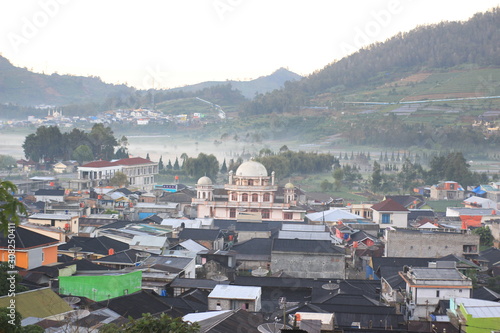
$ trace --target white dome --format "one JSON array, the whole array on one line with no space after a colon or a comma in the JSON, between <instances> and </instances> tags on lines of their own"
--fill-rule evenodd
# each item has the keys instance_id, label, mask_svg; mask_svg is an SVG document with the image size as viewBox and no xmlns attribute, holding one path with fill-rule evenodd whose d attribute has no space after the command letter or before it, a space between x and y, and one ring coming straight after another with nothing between
<instances>
[{"instance_id":1,"label":"white dome","mask_svg":"<svg viewBox=\"0 0 500 333\"><path fill-rule=\"evenodd\" d=\"M293 184L289 182L289 184L288 182L285 186L286 189L294 189L294 185Z\"/></svg>"},{"instance_id":2,"label":"white dome","mask_svg":"<svg viewBox=\"0 0 500 333\"><path fill-rule=\"evenodd\" d=\"M238 168L236 172L236 176L253 177L264 176L268 176L267 170L264 166L264 165L258 162L254 161L249 161L242 163Z\"/></svg>"},{"instance_id":3,"label":"white dome","mask_svg":"<svg viewBox=\"0 0 500 333\"><path fill-rule=\"evenodd\" d=\"M210 178L206 176L201 177L198 181L197 184L198 185L212 185L212 182Z\"/></svg>"}]
</instances>

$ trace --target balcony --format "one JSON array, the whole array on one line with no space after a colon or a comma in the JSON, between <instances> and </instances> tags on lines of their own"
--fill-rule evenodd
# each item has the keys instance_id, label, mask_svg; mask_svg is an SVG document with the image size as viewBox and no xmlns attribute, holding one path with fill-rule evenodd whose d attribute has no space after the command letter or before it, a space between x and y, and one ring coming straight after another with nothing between
<instances>
[{"instance_id":1,"label":"balcony","mask_svg":"<svg viewBox=\"0 0 500 333\"><path fill-rule=\"evenodd\" d=\"M240 191L240 192L244 191L251 192L272 191L277 191L277 186L270 185L262 186L257 185L251 186L244 186L240 185L226 184L224 189L231 191Z\"/></svg>"}]
</instances>

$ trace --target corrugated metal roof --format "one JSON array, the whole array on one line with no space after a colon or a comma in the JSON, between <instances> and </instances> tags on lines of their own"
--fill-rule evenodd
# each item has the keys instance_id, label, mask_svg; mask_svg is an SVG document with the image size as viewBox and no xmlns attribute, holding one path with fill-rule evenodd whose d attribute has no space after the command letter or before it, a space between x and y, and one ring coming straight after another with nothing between
<instances>
[{"instance_id":1,"label":"corrugated metal roof","mask_svg":"<svg viewBox=\"0 0 500 333\"><path fill-rule=\"evenodd\" d=\"M296 239L317 240L332 240L332 238L329 232L317 232L297 231L293 231L281 230L283 231L279 231L278 236L279 239L293 239L298 238Z\"/></svg>"},{"instance_id":2,"label":"corrugated metal roof","mask_svg":"<svg viewBox=\"0 0 500 333\"><path fill-rule=\"evenodd\" d=\"M299 224L283 224L281 230L285 231L289 231L318 232L324 232L326 229L325 225L319 225Z\"/></svg>"},{"instance_id":3,"label":"corrugated metal roof","mask_svg":"<svg viewBox=\"0 0 500 333\"><path fill-rule=\"evenodd\" d=\"M500 303L496 302L475 299L465 298L457 298L456 301L457 304L462 304L467 312L467 313L471 315L475 318L496 318L500 317Z\"/></svg>"},{"instance_id":4,"label":"corrugated metal roof","mask_svg":"<svg viewBox=\"0 0 500 333\"><path fill-rule=\"evenodd\" d=\"M208 297L211 298L237 299L250 299L254 300L260 297L261 293L261 287L244 286L230 285L217 285L209 295Z\"/></svg>"}]
</instances>

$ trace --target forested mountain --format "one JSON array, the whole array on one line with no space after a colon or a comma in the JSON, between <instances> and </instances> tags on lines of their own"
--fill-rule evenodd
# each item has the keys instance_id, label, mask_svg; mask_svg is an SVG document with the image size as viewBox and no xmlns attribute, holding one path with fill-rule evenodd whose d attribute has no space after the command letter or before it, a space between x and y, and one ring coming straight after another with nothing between
<instances>
[{"instance_id":1,"label":"forested mountain","mask_svg":"<svg viewBox=\"0 0 500 333\"><path fill-rule=\"evenodd\" d=\"M96 103L103 102L109 95L127 95L133 92L133 88L128 87L124 85L116 85L104 83L100 78L54 74L50 75L35 73L25 68L20 68L13 65L5 58L0 55L0 103L4 104L8 103L26 106L32 106L41 104L56 105L60 105L91 102Z\"/></svg>"},{"instance_id":2,"label":"forested mountain","mask_svg":"<svg viewBox=\"0 0 500 333\"><path fill-rule=\"evenodd\" d=\"M299 81L287 83L284 89L261 95L246 105L245 110L248 114L255 114L292 111L300 106L307 105L311 97L326 92L340 92L352 89L360 89L390 82L403 77L411 73L427 70L445 69L466 64L473 64L481 66L500 66L500 33L500 9L497 7L487 12L477 14L466 22L444 22L437 24L418 27L407 33L400 33L382 43L375 43L329 65L322 69Z\"/></svg>"}]
</instances>

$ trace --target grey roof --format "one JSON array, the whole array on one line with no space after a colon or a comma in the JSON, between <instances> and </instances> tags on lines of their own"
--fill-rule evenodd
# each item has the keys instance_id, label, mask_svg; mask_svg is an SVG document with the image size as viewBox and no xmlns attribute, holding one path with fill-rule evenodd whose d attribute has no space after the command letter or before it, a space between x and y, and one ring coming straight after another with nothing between
<instances>
[{"instance_id":1,"label":"grey roof","mask_svg":"<svg viewBox=\"0 0 500 333\"><path fill-rule=\"evenodd\" d=\"M318 232L296 231L284 231L282 230L278 232L278 238L281 239L292 239L315 240L327 240L332 241L332 237L330 233L328 232Z\"/></svg>"},{"instance_id":2,"label":"grey roof","mask_svg":"<svg viewBox=\"0 0 500 333\"><path fill-rule=\"evenodd\" d=\"M331 241L319 240L311 240L289 239L274 239L273 244L272 251L287 252L315 253L344 254L345 250L342 248L332 245Z\"/></svg>"},{"instance_id":3,"label":"grey roof","mask_svg":"<svg viewBox=\"0 0 500 333\"><path fill-rule=\"evenodd\" d=\"M271 248L273 240L269 238L253 238L236 244L230 249L237 252L236 258L238 258L242 255L267 256L271 257Z\"/></svg>"},{"instance_id":4,"label":"grey roof","mask_svg":"<svg viewBox=\"0 0 500 333\"><path fill-rule=\"evenodd\" d=\"M411 268L410 274L414 277L419 280L445 280L449 281L453 280L457 280L461 281L466 279L458 270L449 268Z\"/></svg>"},{"instance_id":5,"label":"grey roof","mask_svg":"<svg viewBox=\"0 0 500 333\"><path fill-rule=\"evenodd\" d=\"M208 240L213 241L221 237L222 237L220 230L208 229L192 229L186 228L179 232L178 237L180 240L184 240L191 239L196 241L197 240Z\"/></svg>"}]
</instances>

